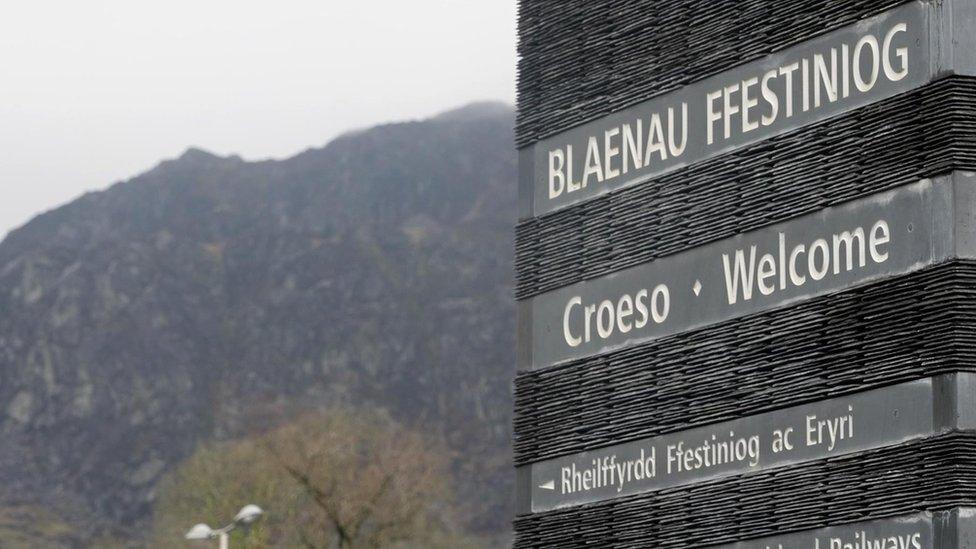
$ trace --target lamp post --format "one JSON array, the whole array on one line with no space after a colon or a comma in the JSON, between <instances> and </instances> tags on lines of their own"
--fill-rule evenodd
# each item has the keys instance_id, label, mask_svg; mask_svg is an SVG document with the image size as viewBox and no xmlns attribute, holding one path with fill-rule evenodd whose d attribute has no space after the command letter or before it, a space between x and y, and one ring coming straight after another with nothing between
<instances>
[{"instance_id":1,"label":"lamp post","mask_svg":"<svg viewBox=\"0 0 976 549\"><path fill-rule=\"evenodd\" d=\"M249 525L259 519L263 515L263 510L255 504L248 504L241 509L234 518L233 522L219 529L213 529L207 525L202 523L196 524L186 533L185 538L189 540L194 540L219 539L219 549L228 549L229 539L229 533L238 526Z\"/></svg>"}]
</instances>

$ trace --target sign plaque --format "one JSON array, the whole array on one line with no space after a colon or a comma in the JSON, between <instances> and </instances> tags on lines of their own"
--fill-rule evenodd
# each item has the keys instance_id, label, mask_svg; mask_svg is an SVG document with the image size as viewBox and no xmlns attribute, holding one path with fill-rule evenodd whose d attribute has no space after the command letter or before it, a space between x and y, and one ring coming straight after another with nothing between
<instances>
[{"instance_id":1,"label":"sign plaque","mask_svg":"<svg viewBox=\"0 0 976 549\"><path fill-rule=\"evenodd\" d=\"M843 525L729 544L708 546L713 549L973 549L976 545L976 510L969 508L958 508L934 513L920 513L903 517Z\"/></svg>"},{"instance_id":2,"label":"sign plaque","mask_svg":"<svg viewBox=\"0 0 976 549\"><path fill-rule=\"evenodd\" d=\"M814 460L854 453L935 435L955 429L976 429L976 416L968 415L976 409L976 374L961 373L920 380L748 417L532 464L519 481L531 483L531 502L522 502L525 511L538 512L735 475L747 474Z\"/></svg>"},{"instance_id":3,"label":"sign plaque","mask_svg":"<svg viewBox=\"0 0 976 549\"><path fill-rule=\"evenodd\" d=\"M955 258L976 258L976 227L971 220L976 208L976 175L959 172L887 192L697 248L597 279L571 285L524 301L521 305L523 317L532 319L531 338L522 338L523 345L531 340L531 348L523 351L523 369L541 368L638 344L649 340L780 307L888 277L906 274Z\"/></svg>"},{"instance_id":4,"label":"sign plaque","mask_svg":"<svg viewBox=\"0 0 976 549\"><path fill-rule=\"evenodd\" d=\"M524 216L542 215L757 142L917 88L949 73L974 74L971 56L957 54L971 44L967 5L959 0L946 2L915 1L759 60L729 70L537 142L522 151L522 188L532 192L523 195L533 206L523 209Z\"/></svg>"}]
</instances>

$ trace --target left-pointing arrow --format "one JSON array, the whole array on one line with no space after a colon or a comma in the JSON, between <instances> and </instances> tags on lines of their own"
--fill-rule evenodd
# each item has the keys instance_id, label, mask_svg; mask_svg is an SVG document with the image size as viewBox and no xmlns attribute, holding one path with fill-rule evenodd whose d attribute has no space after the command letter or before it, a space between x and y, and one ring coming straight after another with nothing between
<instances>
[{"instance_id":1,"label":"left-pointing arrow","mask_svg":"<svg viewBox=\"0 0 976 549\"><path fill-rule=\"evenodd\" d=\"M555 488L555 483L554 479L539 485L539 488L547 490L554 490Z\"/></svg>"}]
</instances>

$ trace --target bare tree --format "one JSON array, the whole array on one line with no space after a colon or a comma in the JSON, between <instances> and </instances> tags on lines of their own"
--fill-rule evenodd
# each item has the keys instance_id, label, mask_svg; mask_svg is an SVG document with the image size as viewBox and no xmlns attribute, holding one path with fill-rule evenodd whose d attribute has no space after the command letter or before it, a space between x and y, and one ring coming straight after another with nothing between
<instances>
[{"instance_id":1,"label":"bare tree","mask_svg":"<svg viewBox=\"0 0 976 549\"><path fill-rule=\"evenodd\" d=\"M195 522L210 520L211 527L233 515L239 506L252 501L267 509L267 518L250 531L236 534L236 543L244 547L305 547L310 549L396 547L450 547L473 545L459 534L452 516L452 493L448 451L434 438L374 414L335 409L306 416L259 437L204 448L178 469L163 489L156 512L156 540L170 543Z\"/></svg>"}]
</instances>

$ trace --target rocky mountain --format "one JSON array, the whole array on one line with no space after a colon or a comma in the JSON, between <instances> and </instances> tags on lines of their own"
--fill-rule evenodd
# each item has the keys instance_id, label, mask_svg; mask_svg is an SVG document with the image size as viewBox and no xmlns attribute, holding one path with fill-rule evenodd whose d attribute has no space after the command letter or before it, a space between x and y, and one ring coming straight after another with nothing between
<instances>
[{"instance_id":1,"label":"rocky mountain","mask_svg":"<svg viewBox=\"0 0 976 549\"><path fill-rule=\"evenodd\" d=\"M510 294L516 170L510 107L481 103L424 121L393 124L351 133L286 160L250 162L193 149L143 174L39 216L0 243L0 480L0 509L43 509L63 523L52 527L62 542L80 544L101 535L130 534L149 520L157 481L202 441L233 437L270 424L296 410L335 403L380 408L402 421L443 435L455 453L462 502L468 504L471 527L486 533L508 530L512 475L509 462L510 382L514 366L514 305Z\"/></svg>"}]
</instances>

